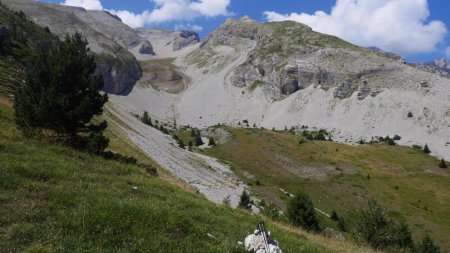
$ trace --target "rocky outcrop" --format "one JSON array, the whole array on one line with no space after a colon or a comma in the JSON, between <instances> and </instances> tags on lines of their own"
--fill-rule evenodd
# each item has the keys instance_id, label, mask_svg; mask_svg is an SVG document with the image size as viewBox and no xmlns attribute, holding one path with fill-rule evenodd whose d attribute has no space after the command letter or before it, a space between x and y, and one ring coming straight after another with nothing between
<instances>
[{"instance_id":1,"label":"rocky outcrop","mask_svg":"<svg viewBox=\"0 0 450 253\"><path fill-rule=\"evenodd\" d=\"M179 34L179 36L175 37L174 41L173 42L173 50L176 51L177 51L186 47L197 43L200 41L198 33L194 32L195 31L182 30L180 31L174 32Z\"/></svg>"},{"instance_id":2,"label":"rocky outcrop","mask_svg":"<svg viewBox=\"0 0 450 253\"><path fill-rule=\"evenodd\" d=\"M166 48L162 50L165 51L169 50L173 52L178 51L182 49L195 44L199 42L200 40L198 33L189 30L169 31L160 29L146 28L137 28L136 30L139 36L149 41L154 45L158 45L159 48Z\"/></svg>"},{"instance_id":3,"label":"rocky outcrop","mask_svg":"<svg viewBox=\"0 0 450 253\"><path fill-rule=\"evenodd\" d=\"M128 50L140 46L146 52L151 54L151 44L147 41L139 36L133 29L122 23L120 19L110 13L103 11L88 11L82 8L43 3L38 1L26 0L6 0L1 2L13 10L22 11L36 23L42 27L49 27L52 33L56 34L61 38L68 34L79 32L84 36L89 43L90 50L97 55L97 72L103 75L105 82L104 90L111 93L120 94L132 87L141 76L141 70L136 59Z\"/></svg>"},{"instance_id":4,"label":"rocky outcrop","mask_svg":"<svg viewBox=\"0 0 450 253\"><path fill-rule=\"evenodd\" d=\"M242 45L255 45L248 55L247 60L232 72L230 80L235 87L247 87L257 82L263 83L262 87L267 95L276 100L283 99L299 90L304 89L312 85L326 89L334 89L334 96L341 99L349 97L356 92L359 99L364 99L369 95L376 96L380 90L398 85L398 69L404 69L404 61L397 55L377 50L361 48L335 37L314 32L311 28L305 25L291 21L268 23L259 23L247 17L235 20L230 19L216 31L208 36L202 44L199 50L205 51L218 46L227 46L234 47L237 51L241 50Z\"/></svg>"},{"instance_id":5,"label":"rocky outcrop","mask_svg":"<svg viewBox=\"0 0 450 253\"><path fill-rule=\"evenodd\" d=\"M153 55L155 54L153 50L153 48L150 42L146 41L140 46L139 51L139 53L142 54Z\"/></svg>"}]
</instances>

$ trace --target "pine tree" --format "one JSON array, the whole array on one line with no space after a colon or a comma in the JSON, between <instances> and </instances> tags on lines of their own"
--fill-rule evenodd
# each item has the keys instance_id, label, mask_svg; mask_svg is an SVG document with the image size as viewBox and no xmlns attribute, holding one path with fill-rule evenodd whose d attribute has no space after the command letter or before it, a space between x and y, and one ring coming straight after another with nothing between
<instances>
[{"instance_id":1,"label":"pine tree","mask_svg":"<svg viewBox=\"0 0 450 253\"><path fill-rule=\"evenodd\" d=\"M339 218L335 210L333 210L331 216L329 217L333 220L337 221Z\"/></svg>"},{"instance_id":2,"label":"pine tree","mask_svg":"<svg viewBox=\"0 0 450 253\"><path fill-rule=\"evenodd\" d=\"M343 217L339 217L337 225L340 230L344 232L348 232L349 228L348 230L348 226Z\"/></svg>"},{"instance_id":3,"label":"pine tree","mask_svg":"<svg viewBox=\"0 0 450 253\"><path fill-rule=\"evenodd\" d=\"M194 140L195 144L195 146L202 146L204 144L200 135L196 135Z\"/></svg>"},{"instance_id":4,"label":"pine tree","mask_svg":"<svg viewBox=\"0 0 450 253\"><path fill-rule=\"evenodd\" d=\"M108 95L99 93L104 83L102 77L94 74L96 67L94 56L87 47L88 42L77 32L72 36L66 36L65 40L47 51L41 51L32 61L26 73L26 81L15 90L15 96L14 106L16 113L15 120L18 126L26 136L44 135L61 141L79 148L87 148L87 138L92 138L89 142L90 148L99 148L95 151L102 151L108 141L102 134L107 125L106 121L96 124L92 124L92 117L103 114L103 106L108 100Z\"/></svg>"},{"instance_id":5,"label":"pine tree","mask_svg":"<svg viewBox=\"0 0 450 253\"><path fill-rule=\"evenodd\" d=\"M421 253L441 253L440 247L434 244L434 242L431 237L427 234L422 238L422 239L417 248L416 252Z\"/></svg>"},{"instance_id":6,"label":"pine tree","mask_svg":"<svg viewBox=\"0 0 450 253\"><path fill-rule=\"evenodd\" d=\"M180 148L185 149L185 145L183 140L181 139L179 139L178 143Z\"/></svg>"},{"instance_id":7,"label":"pine tree","mask_svg":"<svg viewBox=\"0 0 450 253\"><path fill-rule=\"evenodd\" d=\"M240 197L240 201L238 207L241 208L247 209L251 209L251 200L249 194L244 190L241 195Z\"/></svg>"},{"instance_id":8,"label":"pine tree","mask_svg":"<svg viewBox=\"0 0 450 253\"><path fill-rule=\"evenodd\" d=\"M430 154L431 152L427 144L424 146L423 152L426 154Z\"/></svg>"},{"instance_id":9,"label":"pine tree","mask_svg":"<svg viewBox=\"0 0 450 253\"><path fill-rule=\"evenodd\" d=\"M315 211L314 207L308 195L301 192L299 192L288 202L287 209L287 218L293 225L301 227L305 229L315 231L319 230L319 226L318 222L316 218Z\"/></svg>"},{"instance_id":10,"label":"pine tree","mask_svg":"<svg viewBox=\"0 0 450 253\"><path fill-rule=\"evenodd\" d=\"M216 145L214 140L212 136L211 138L210 136L208 146L215 146Z\"/></svg>"},{"instance_id":11,"label":"pine tree","mask_svg":"<svg viewBox=\"0 0 450 253\"><path fill-rule=\"evenodd\" d=\"M152 126L152 122L147 111L144 111L141 121L143 121L141 122L147 125Z\"/></svg>"},{"instance_id":12,"label":"pine tree","mask_svg":"<svg viewBox=\"0 0 450 253\"><path fill-rule=\"evenodd\" d=\"M440 168L446 169L447 167L447 165L444 159L441 159L441 163L439 165Z\"/></svg>"}]
</instances>

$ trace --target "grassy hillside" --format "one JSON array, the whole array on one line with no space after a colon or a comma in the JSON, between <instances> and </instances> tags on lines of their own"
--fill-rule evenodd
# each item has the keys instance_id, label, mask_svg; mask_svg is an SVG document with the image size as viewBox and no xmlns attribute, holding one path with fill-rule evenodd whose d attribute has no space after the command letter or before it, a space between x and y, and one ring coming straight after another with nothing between
<instances>
[{"instance_id":1,"label":"grassy hillside","mask_svg":"<svg viewBox=\"0 0 450 253\"><path fill-rule=\"evenodd\" d=\"M263 130L226 128L233 136L227 141L203 152L210 155L230 164L234 171L242 180L251 185L256 195L283 208L285 200L289 198L280 188L293 194L299 189L309 194L315 206L329 214L334 209L353 226L358 218L357 212L366 205L368 199L375 198L390 211L389 215L400 221L405 221L413 231L413 235L417 239L427 232L446 250L450 250L450 244L447 239L450 235L450 206L445 203L450 203L450 172L438 167L439 161L421 151L406 147L385 145L381 144L353 146L324 141L305 142L299 145L301 137L287 132L278 132ZM330 227L337 226L323 215L321 220ZM185 134L185 139L190 135Z\"/></svg>"},{"instance_id":2,"label":"grassy hillside","mask_svg":"<svg viewBox=\"0 0 450 253\"><path fill-rule=\"evenodd\" d=\"M198 194L188 192L158 177L152 176L139 167L104 159L56 145L40 143L23 138L13 124L13 112L10 101L2 97L0 106L0 252L52 252L56 251L73 252L87 251L98 252L245 252L237 243L253 230L258 218L243 211L230 209L226 207L214 205ZM278 224L269 222L268 227L280 242L285 252L372 252L348 243L339 242L313 235ZM113 138L112 147L123 146ZM214 236L209 238L208 233Z\"/></svg>"}]
</instances>

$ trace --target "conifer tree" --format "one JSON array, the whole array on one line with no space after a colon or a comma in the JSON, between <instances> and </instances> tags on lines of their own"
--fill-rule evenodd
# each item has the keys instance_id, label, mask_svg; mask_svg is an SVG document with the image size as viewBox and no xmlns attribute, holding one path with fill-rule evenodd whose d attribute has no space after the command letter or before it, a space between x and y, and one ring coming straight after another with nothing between
<instances>
[{"instance_id":1,"label":"conifer tree","mask_svg":"<svg viewBox=\"0 0 450 253\"><path fill-rule=\"evenodd\" d=\"M250 209L251 207L251 200L249 195L245 189L240 196L240 201L238 206L239 208Z\"/></svg>"},{"instance_id":2,"label":"conifer tree","mask_svg":"<svg viewBox=\"0 0 450 253\"><path fill-rule=\"evenodd\" d=\"M431 152L427 144L424 146L423 152L426 154L430 154Z\"/></svg>"},{"instance_id":3,"label":"conifer tree","mask_svg":"<svg viewBox=\"0 0 450 253\"><path fill-rule=\"evenodd\" d=\"M14 106L16 113L15 120L19 128L27 136L45 135L79 148L87 148L87 138L92 138L89 145L95 152L103 150L107 144L107 138L102 135L107 126L106 121L96 124L92 123L93 117L102 114L104 105L108 99L108 95L100 93L104 83L102 76L94 74L96 67L94 56L87 47L88 42L77 32L72 36L66 36L65 40L47 51L41 51L32 61L26 73L26 81L15 90Z\"/></svg>"},{"instance_id":4,"label":"conifer tree","mask_svg":"<svg viewBox=\"0 0 450 253\"><path fill-rule=\"evenodd\" d=\"M212 136L211 138L210 136L208 145L211 146L215 146L216 145L214 140Z\"/></svg>"},{"instance_id":5,"label":"conifer tree","mask_svg":"<svg viewBox=\"0 0 450 253\"><path fill-rule=\"evenodd\" d=\"M301 227L305 229L315 231L319 230L319 226L318 222L316 218L315 211L314 207L308 195L301 192L299 192L288 202L287 209L287 218L293 225Z\"/></svg>"},{"instance_id":6,"label":"conifer tree","mask_svg":"<svg viewBox=\"0 0 450 253\"><path fill-rule=\"evenodd\" d=\"M434 244L434 242L431 237L427 234L422 238L422 239L417 248L416 252L421 253L441 253L440 247Z\"/></svg>"},{"instance_id":7,"label":"conifer tree","mask_svg":"<svg viewBox=\"0 0 450 253\"><path fill-rule=\"evenodd\" d=\"M333 210L331 216L329 217L333 220L337 221L339 218L335 210Z\"/></svg>"},{"instance_id":8,"label":"conifer tree","mask_svg":"<svg viewBox=\"0 0 450 253\"><path fill-rule=\"evenodd\" d=\"M444 159L441 159L441 163L439 165L440 168L446 169L447 167L447 165Z\"/></svg>"}]
</instances>

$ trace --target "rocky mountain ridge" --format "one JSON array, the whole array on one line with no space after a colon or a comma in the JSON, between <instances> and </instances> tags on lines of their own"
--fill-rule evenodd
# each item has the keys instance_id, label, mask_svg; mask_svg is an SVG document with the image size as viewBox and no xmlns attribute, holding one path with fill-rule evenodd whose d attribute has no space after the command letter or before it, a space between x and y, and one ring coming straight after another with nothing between
<instances>
[{"instance_id":1,"label":"rocky mountain ridge","mask_svg":"<svg viewBox=\"0 0 450 253\"><path fill-rule=\"evenodd\" d=\"M98 55L97 60L97 71L102 74L105 80L105 85L104 90L113 94L121 94L134 85L135 83L142 75L140 67L134 56L127 50L132 48L139 47L144 48L142 51L147 54L154 54L151 44L149 42L137 35L135 31L122 23L118 17L104 11L88 11L82 8L51 4L27 0L6 0L1 2L13 10L22 11L36 23L42 27L48 27L51 32L58 35L60 38L68 34L79 32L88 40L90 49Z\"/></svg>"},{"instance_id":2,"label":"rocky mountain ridge","mask_svg":"<svg viewBox=\"0 0 450 253\"><path fill-rule=\"evenodd\" d=\"M121 98L114 101L134 112L148 111L156 118L170 122L176 121L181 124L202 127L223 123L233 125L246 120L259 127L282 129L292 127L308 126L329 129L337 141L355 143L361 139L369 140L373 137L399 134L403 137L399 144L410 145L430 144L436 155L450 158L450 135L448 129L450 125L450 79L410 65L396 55L356 46L335 37L317 33L307 26L291 21L267 23L259 23L247 17L230 19L201 42L177 51L163 50L159 57L170 57L173 65L180 74L191 81L176 94L153 88L138 87L126 98ZM410 111L414 117L408 117Z\"/></svg>"}]
</instances>

